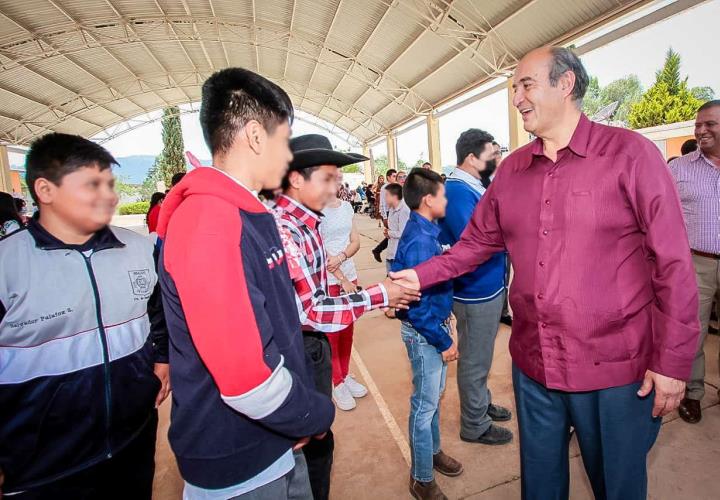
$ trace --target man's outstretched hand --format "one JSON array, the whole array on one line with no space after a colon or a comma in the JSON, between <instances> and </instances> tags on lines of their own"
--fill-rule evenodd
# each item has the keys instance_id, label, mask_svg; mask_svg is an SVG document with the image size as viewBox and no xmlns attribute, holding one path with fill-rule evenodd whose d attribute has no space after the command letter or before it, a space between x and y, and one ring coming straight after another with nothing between
<instances>
[{"instance_id":1,"label":"man's outstretched hand","mask_svg":"<svg viewBox=\"0 0 720 500\"><path fill-rule=\"evenodd\" d=\"M396 283L406 288L418 291L420 290L420 284L419 279L415 270L411 269L407 269L396 272L389 273L390 278Z\"/></svg>"},{"instance_id":2,"label":"man's outstretched hand","mask_svg":"<svg viewBox=\"0 0 720 500\"><path fill-rule=\"evenodd\" d=\"M388 295L389 303L387 307L399 309L408 309L410 303L419 300L420 294L418 290L405 287L398 283L387 278L383 283Z\"/></svg>"},{"instance_id":3,"label":"man's outstretched hand","mask_svg":"<svg viewBox=\"0 0 720 500\"><path fill-rule=\"evenodd\" d=\"M638 391L639 397L645 397L649 395L654 387L655 391L655 395L654 404L652 412L652 417L662 417L676 410L684 396L686 384L684 381L665 376L647 369L642 386Z\"/></svg>"}]
</instances>

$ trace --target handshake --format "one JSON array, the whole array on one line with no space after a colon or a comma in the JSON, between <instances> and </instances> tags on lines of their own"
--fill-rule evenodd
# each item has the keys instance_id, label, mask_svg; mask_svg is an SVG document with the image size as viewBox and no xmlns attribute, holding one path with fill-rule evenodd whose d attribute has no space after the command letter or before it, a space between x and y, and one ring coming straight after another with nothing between
<instances>
[{"instance_id":1,"label":"handshake","mask_svg":"<svg viewBox=\"0 0 720 500\"><path fill-rule=\"evenodd\" d=\"M416 273L413 269L408 269L393 273L390 273L390 277L386 279L383 283L388 295L389 303L388 307L399 309L408 309L411 303L420 299L420 285L418 277Z\"/></svg>"}]
</instances>

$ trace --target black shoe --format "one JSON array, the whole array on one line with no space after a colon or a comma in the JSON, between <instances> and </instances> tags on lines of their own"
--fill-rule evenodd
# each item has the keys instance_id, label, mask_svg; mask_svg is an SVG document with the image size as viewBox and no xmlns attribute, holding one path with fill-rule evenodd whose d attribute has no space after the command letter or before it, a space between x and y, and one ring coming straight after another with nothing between
<instances>
[{"instance_id":1,"label":"black shoe","mask_svg":"<svg viewBox=\"0 0 720 500\"><path fill-rule=\"evenodd\" d=\"M474 443L478 443L488 445L502 445L510 443L513 439L513 435L511 431L503 427L491 424L487 431L479 437L472 439L460 436L462 441Z\"/></svg>"},{"instance_id":2,"label":"black shoe","mask_svg":"<svg viewBox=\"0 0 720 500\"><path fill-rule=\"evenodd\" d=\"M512 325L512 317L509 315L503 315L500 320L500 323L504 324L511 327Z\"/></svg>"},{"instance_id":3,"label":"black shoe","mask_svg":"<svg viewBox=\"0 0 720 500\"><path fill-rule=\"evenodd\" d=\"M382 263L381 254L380 252L376 250L372 250L372 253L374 258L377 262Z\"/></svg>"},{"instance_id":4,"label":"black shoe","mask_svg":"<svg viewBox=\"0 0 720 500\"><path fill-rule=\"evenodd\" d=\"M512 414L509 410L503 407L492 404L489 404L487 412L488 416L495 422L505 422L511 420Z\"/></svg>"}]
</instances>

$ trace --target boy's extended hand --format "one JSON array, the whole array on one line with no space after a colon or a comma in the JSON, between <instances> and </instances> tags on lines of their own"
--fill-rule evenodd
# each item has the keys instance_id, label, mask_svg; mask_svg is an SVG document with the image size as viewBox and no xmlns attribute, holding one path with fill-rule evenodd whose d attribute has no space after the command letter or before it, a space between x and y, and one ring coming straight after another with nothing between
<instances>
[{"instance_id":1,"label":"boy's extended hand","mask_svg":"<svg viewBox=\"0 0 720 500\"><path fill-rule=\"evenodd\" d=\"M397 284L409 289L416 290L420 291L420 283L417 274L414 269L406 269L401 271L393 272L389 273L390 278Z\"/></svg>"},{"instance_id":2,"label":"boy's extended hand","mask_svg":"<svg viewBox=\"0 0 720 500\"><path fill-rule=\"evenodd\" d=\"M447 350L442 352L442 357L444 362L450 362L455 361L459 358L459 354L455 340Z\"/></svg>"},{"instance_id":3,"label":"boy's extended hand","mask_svg":"<svg viewBox=\"0 0 720 500\"><path fill-rule=\"evenodd\" d=\"M420 292L403 286L388 278L383 283L388 295L389 303L387 307L401 309L408 309L410 303L419 300L420 296Z\"/></svg>"}]
</instances>

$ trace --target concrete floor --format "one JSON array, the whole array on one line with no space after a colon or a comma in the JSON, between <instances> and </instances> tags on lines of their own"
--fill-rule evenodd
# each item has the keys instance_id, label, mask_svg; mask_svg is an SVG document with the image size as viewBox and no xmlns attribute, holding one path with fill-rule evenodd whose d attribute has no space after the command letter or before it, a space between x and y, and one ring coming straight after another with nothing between
<instances>
[{"instance_id":1,"label":"concrete floor","mask_svg":"<svg viewBox=\"0 0 720 500\"><path fill-rule=\"evenodd\" d=\"M351 371L370 388L370 394L359 401L356 409L350 412L339 411L333 428L336 438L331 498L346 500L377 500L409 498L407 487L409 472L408 464L407 425L412 386L409 362L399 335L399 322L387 319L381 312L372 312L356 323L355 346ZM718 498L717 477L720 460L720 409L717 392L720 381L718 370L718 336L710 336L706 344L706 357L708 361L707 392L703 404L703 420L697 425L686 424L675 414L666 417L659 439L649 457L649 498L660 500L679 498L701 500ZM461 442L459 438L459 405L456 381L456 363L449 368L447 387L441 409L441 431L444 451L464 463L465 473L457 478L438 477L439 484L450 499L500 500L520 498L518 441L503 447L489 447ZM169 404L162 405L157 447L154 498L161 500L182 498L182 484L167 439ZM511 379L511 362L508 350L509 328L502 326L497 338L494 361L489 383L495 403L514 409ZM362 247L355 260L360 272L360 283L367 285L384 279L384 266L372 260L370 250L381 236L376 221L358 216L357 224L362 236ZM576 500L593 499L591 490L583 469L577 446L573 441L571 451L571 499ZM517 423L514 417L507 426L517 434Z\"/></svg>"}]
</instances>

